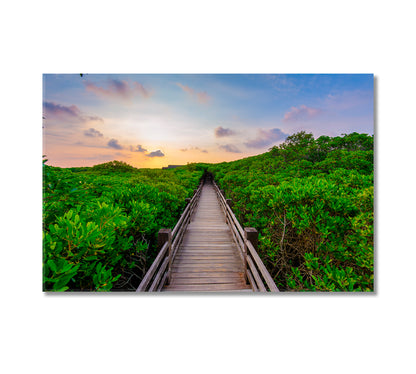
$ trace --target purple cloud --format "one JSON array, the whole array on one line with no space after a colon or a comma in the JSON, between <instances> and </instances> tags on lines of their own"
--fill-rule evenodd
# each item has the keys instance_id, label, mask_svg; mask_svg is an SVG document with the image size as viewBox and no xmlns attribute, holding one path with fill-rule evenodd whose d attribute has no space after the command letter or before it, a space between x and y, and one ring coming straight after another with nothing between
<instances>
[{"instance_id":1,"label":"purple cloud","mask_svg":"<svg viewBox=\"0 0 416 374\"><path fill-rule=\"evenodd\" d=\"M230 136L234 135L235 133L233 130L219 126L220 127L215 128L215 136L218 138Z\"/></svg>"},{"instance_id":2,"label":"purple cloud","mask_svg":"<svg viewBox=\"0 0 416 374\"><path fill-rule=\"evenodd\" d=\"M81 116L81 112L78 107L74 105L70 106L69 107L51 102L44 102L43 105L45 113L46 118L51 115L61 117L73 117L77 118Z\"/></svg>"},{"instance_id":3,"label":"purple cloud","mask_svg":"<svg viewBox=\"0 0 416 374\"><path fill-rule=\"evenodd\" d=\"M220 145L219 148L227 152L234 153L241 153L241 152L235 145L231 144L227 144L225 145Z\"/></svg>"},{"instance_id":4,"label":"purple cloud","mask_svg":"<svg viewBox=\"0 0 416 374\"><path fill-rule=\"evenodd\" d=\"M95 121L99 121L103 122L103 119L97 116L88 116L82 113L80 109L75 105L67 106L59 104L53 102L49 102L45 101L43 104L44 114L45 119L53 118L62 120L68 122L78 122Z\"/></svg>"},{"instance_id":5,"label":"purple cloud","mask_svg":"<svg viewBox=\"0 0 416 374\"><path fill-rule=\"evenodd\" d=\"M308 107L302 104L299 108L295 107L293 107L287 112L284 115L283 121L286 122L295 122L305 120L309 120L314 118L319 115L322 111L320 109Z\"/></svg>"},{"instance_id":6,"label":"purple cloud","mask_svg":"<svg viewBox=\"0 0 416 374\"><path fill-rule=\"evenodd\" d=\"M84 135L90 137L102 137L103 135L102 133L97 130L93 129L95 128L91 128L89 129L84 131Z\"/></svg>"},{"instance_id":7,"label":"purple cloud","mask_svg":"<svg viewBox=\"0 0 416 374\"><path fill-rule=\"evenodd\" d=\"M158 150L151 152L145 156L152 157L162 157L166 156L159 150Z\"/></svg>"},{"instance_id":8,"label":"purple cloud","mask_svg":"<svg viewBox=\"0 0 416 374\"><path fill-rule=\"evenodd\" d=\"M275 142L285 140L288 135L278 128L274 128L272 129L266 130L260 129L258 130L258 134L256 138L245 143L244 143L246 147L251 148L262 148L267 146L270 145Z\"/></svg>"},{"instance_id":9,"label":"purple cloud","mask_svg":"<svg viewBox=\"0 0 416 374\"><path fill-rule=\"evenodd\" d=\"M143 153L147 151L147 149L145 149L140 145L135 146L137 147L130 146L130 151L134 152L138 152Z\"/></svg>"},{"instance_id":10,"label":"purple cloud","mask_svg":"<svg viewBox=\"0 0 416 374\"><path fill-rule=\"evenodd\" d=\"M123 146L118 143L118 140L114 139L112 139L107 143L108 147L120 150L123 149Z\"/></svg>"},{"instance_id":11,"label":"purple cloud","mask_svg":"<svg viewBox=\"0 0 416 374\"><path fill-rule=\"evenodd\" d=\"M184 152L191 151L196 150L194 151L199 151L203 153L208 153L208 151L204 149L202 149L198 147L190 147L189 149L187 148L180 149L180 151Z\"/></svg>"}]
</instances>

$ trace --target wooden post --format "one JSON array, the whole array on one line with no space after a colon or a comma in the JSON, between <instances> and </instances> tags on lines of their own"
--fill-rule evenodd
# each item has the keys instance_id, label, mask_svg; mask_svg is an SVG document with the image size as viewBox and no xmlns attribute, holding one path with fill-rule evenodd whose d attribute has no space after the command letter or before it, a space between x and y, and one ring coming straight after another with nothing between
<instances>
[{"instance_id":1,"label":"wooden post","mask_svg":"<svg viewBox=\"0 0 416 374\"><path fill-rule=\"evenodd\" d=\"M232 209L233 205L233 203L231 199L226 199L226 201L229 207Z\"/></svg>"},{"instance_id":2,"label":"wooden post","mask_svg":"<svg viewBox=\"0 0 416 374\"><path fill-rule=\"evenodd\" d=\"M172 230L170 229L160 229L158 233L158 239L157 243L159 251L167 241L168 243L168 259L169 257L168 264L168 273L167 282L169 285L171 275L172 255L172 245L171 247L172 239Z\"/></svg>"},{"instance_id":3,"label":"wooden post","mask_svg":"<svg viewBox=\"0 0 416 374\"><path fill-rule=\"evenodd\" d=\"M223 196L225 197L225 192L222 188L220 191Z\"/></svg>"},{"instance_id":4,"label":"wooden post","mask_svg":"<svg viewBox=\"0 0 416 374\"><path fill-rule=\"evenodd\" d=\"M196 188L194 191L194 196L196 194L197 190Z\"/></svg>"},{"instance_id":5,"label":"wooden post","mask_svg":"<svg viewBox=\"0 0 416 374\"><path fill-rule=\"evenodd\" d=\"M191 200L191 198L187 198L185 199L186 205L188 205Z\"/></svg>"},{"instance_id":6,"label":"wooden post","mask_svg":"<svg viewBox=\"0 0 416 374\"><path fill-rule=\"evenodd\" d=\"M257 251L258 245L258 232L255 228L249 227L245 227L244 230L245 241L244 248L244 266L245 276L248 281L247 272L247 261L248 251L247 241L249 240L252 244L256 251Z\"/></svg>"},{"instance_id":7,"label":"wooden post","mask_svg":"<svg viewBox=\"0 0 416 374\"><path fill-rule=\"evenodd\" d=\"M251 227L248 227L244 228L246 239L251 241L252 244L256 251L258 250L258 232L255 228Z\"/></svg>"}]
</instances>

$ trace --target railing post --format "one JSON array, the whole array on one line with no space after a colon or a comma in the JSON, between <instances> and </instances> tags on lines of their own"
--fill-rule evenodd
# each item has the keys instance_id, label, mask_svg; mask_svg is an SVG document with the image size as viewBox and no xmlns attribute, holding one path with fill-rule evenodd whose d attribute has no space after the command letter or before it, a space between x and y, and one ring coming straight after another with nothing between
<instances>
[{"instance_id":1,"label":"railing post","mask_svg":"<svg viewBox=\"0 0 416 374\"><path fill-rule=\"evenodd\" d=\"M249 227L245 227L244 230L244 235L245 239L244 244L244 267L245 275L246 279L248 279L247 272L247 258L249 250L248 251L247 241L249 240L257 252L258 242L258 232L255 228Z\"/></svg>"},{"instance_id":2,"label":"railing post","mask_svg":"<svg viewBox=\"0 0 416 374\"><path fill-rule=\"evenodd\" d=\"M225 197L225 192L222 188L220 191L223 196Z\"/></svg>"},{"instance_id":3,"label":"railing post","mask_svg":"<svg viewBox=\"0 0 416 374\"><path fill-rule=\"evenodd\" d=\"M251 241L252 244L256 251L258 250L258 232L255 228L251 227L244 228L246 239Z\"/></svg>"},{"instance_id":4,"label":"railing post","mask_svg":"<svg viewBox=\"0 0 416 374\"><path fill-rule=\"evenodd\" d=\"M226 201L229 207L232 209L233 205L233 201L230 199L226 199Z\"/></svg>"},{"instance_id":5,"label":"railing post","mask_svg":"<svg viewBox=\"0 0 416 374\"><path fill-rule=\"evenodd\" d=\"M172 255L172 230L170 229L160 229L158 233L158 239L157 243L158 249L159 251L167 241L168 243L168 259L169 257L168 264L168 272L167 283L171 282L170 281L171 275Z\"/></svg>"},{"instance_id":6,"label":"railing post","mask_svg":"<svg viewBox=\"0 0 416 374\"><path fill-rule=\"evenodd\" d=\"M185 199L186 205L188 205L191 200L191 198L187 198Z\"/></svg>"}]
</instances>

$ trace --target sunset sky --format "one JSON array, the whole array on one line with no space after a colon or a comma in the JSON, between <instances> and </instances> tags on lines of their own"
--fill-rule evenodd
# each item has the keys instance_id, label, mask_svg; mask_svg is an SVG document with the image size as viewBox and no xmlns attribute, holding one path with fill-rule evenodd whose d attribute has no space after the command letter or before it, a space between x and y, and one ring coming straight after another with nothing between
<instances>
[{"instance_id":1,"label":"sunset sky","mask_svg":"<svg viewBox=\"0 0 416 374\"><path fill-rule=\"evenodd\" d=\"M335 136L353 132L373 134L373 74L322 75L268 75L264 74L230 75L110 74L43 74L43 152L47 157L49 165L64 167L79 166L90 166L114 160L124 161L136 167L160 168L169 164L185 164L189 162L215 162L230 161L262 153L284 141L287 136L299 131L312 132L315 137L323 135Z\"/></svg>"}]
</instances>

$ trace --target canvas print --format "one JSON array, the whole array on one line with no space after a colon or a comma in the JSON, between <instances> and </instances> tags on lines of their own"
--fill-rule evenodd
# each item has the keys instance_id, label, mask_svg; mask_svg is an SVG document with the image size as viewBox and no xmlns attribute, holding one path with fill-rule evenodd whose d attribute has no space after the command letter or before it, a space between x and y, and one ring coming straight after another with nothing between
<instances>
[{"instance_id":1,"label":"canvas print","mask_svg":"<svg viewBox=\"0 0 416 374\"><path fill-rule=\"evenodd\" d=\"M44 292L129 292L139 295L146 293L268 293L278 295L291 292L372 292L374 288L374 233L373 226L374 174L374 75L366 74L43 74L43 244L42 259Z\"/></svg>"}]
</instances>

